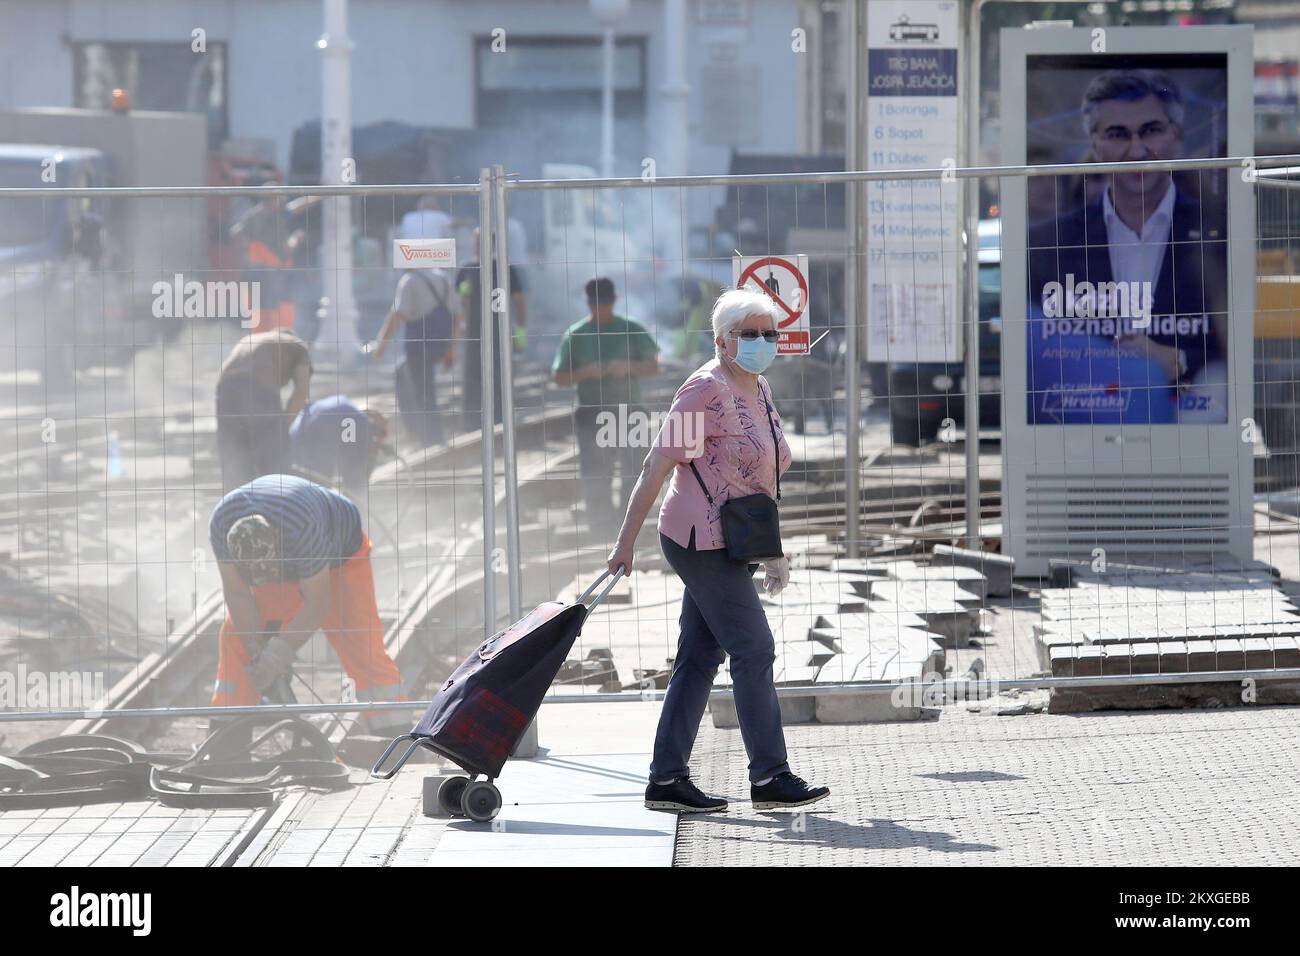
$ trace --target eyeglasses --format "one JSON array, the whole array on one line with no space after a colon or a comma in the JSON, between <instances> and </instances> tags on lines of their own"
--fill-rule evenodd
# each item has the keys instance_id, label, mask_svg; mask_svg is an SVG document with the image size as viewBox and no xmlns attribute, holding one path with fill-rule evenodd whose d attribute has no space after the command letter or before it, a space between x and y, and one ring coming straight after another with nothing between
<instances>
[{"instance_id":1,"label":"eyeglasses","mask_svg":"<svg viewBox=\"0 0 1300 956\"><path fill-rule=\"evenodd\" d=\"M747 341L755 341L760 337L769 343L773 343L778 340L780 333L775 330L769 330L763 331L746 329L738 332L734 331L730 333L739 337Z\"/></svg>"}]
</instances>

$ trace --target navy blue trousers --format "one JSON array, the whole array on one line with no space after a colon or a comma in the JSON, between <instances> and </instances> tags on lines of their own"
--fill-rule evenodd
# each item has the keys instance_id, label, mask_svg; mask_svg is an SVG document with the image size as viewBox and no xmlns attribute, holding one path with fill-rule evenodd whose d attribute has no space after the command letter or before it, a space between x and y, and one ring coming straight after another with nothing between
<instances>
[{"instance_id":1,"label":"navy blue trousers","mask_svg":"<svg viewBox=\"0 0 1300 956\"><path fill-rule=\"evenodd\" d=\"M730 673L740 732L749 758L750 781L761 780L789 770L773 670L775 657L774 640L753 581L751 566L731 560L724 549L702 550L683 548L661 533L661 546L668 563L685 584L680 620L679 643L656 734L650 779L663 781L689 775L688 763L716 673L728 654L731 659Z\"/></svg>"}]
</instances>

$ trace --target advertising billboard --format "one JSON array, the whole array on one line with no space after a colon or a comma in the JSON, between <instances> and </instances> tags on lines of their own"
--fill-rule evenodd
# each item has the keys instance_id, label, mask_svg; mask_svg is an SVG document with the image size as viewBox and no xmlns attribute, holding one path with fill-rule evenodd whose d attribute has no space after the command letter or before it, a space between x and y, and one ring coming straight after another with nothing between
<instances>
[{"instance_id":1,"label":"advertising billboard","mask_svg":"<svg viewBox=\"0 0 1300 956\"><path fill-rule=\"evenodd\" d=\"M1227 195L1225 170L1192 170L1173 174L1160 171L1034 178L1028 184L1027 216L1029 425L1227 423ZM1227 156L1227 53L1146 53L1138 55L1029 55L1026 66L1026 154L1032 165Z\"/></svg>"},{"instance_id":2,"label":"advertising billboard","mask_svg":"<svg viewBox=\"0 0 1300 956\"><path fill-rule=\"evenodd\" d=\"M1252 363L1255 263L1253 170L1241 160L1253 154L1253 36L1249 26L1076 28L1049 25L1001 32L1000 145L1003 164L1034 167L1032 174L1000 176L1004 552L1014 557L1018 574L1044 574L1052 560L1177 565L1252 556L1251 492L1253 483ZM1117 172L1102 165L1127 162L1178 163L1182 166Z\"/></svg>"}]
</instances>

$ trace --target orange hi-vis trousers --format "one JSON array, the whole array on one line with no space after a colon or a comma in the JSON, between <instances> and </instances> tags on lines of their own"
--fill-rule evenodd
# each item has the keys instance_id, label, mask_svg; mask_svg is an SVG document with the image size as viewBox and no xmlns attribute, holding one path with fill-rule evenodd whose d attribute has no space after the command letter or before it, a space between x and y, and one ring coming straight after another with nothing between
<instances>
[{"instance_id":1,"label":"orange hi-vis trousers","mask_svg":"<svg viewBox=\"0 0 1300 956\"><path fill-rule=\"evenodd\" d=\"M332 602L321 626L349 677L355 682L357 701L404 700L397 666L385 649L383 628L376 602L369 539L364 537L361 548L342 565L329 571ZM236 633L228 613L220 633L218 672L211 703L215 706L258 705L262 696L250 679L249 668L253 655L246 641ZM263 585L252 589L262 621L278 621L286 627L304 604L297 582ZM383 712L375 712L370 719L382 723L396 723L405 719L405 715L388 714L389 720L382 720Z\"/></svg>"}]
</instances>

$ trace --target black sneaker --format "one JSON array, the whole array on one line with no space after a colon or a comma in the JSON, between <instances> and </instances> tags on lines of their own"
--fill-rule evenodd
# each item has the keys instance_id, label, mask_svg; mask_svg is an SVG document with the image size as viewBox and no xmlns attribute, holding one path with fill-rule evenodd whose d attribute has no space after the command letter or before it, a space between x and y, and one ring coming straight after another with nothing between
<instances>
[{"instance_id":1,"label":"black sneaker","mask_svg":"<svg viewBox=\"0 0 1300 956\"><path fill-rule=\"evenodd\" d=\"M706 795L696 786L689 777L684 777L667 784L649 783L645 793L645 807L649 809L687 813L715 812L725 810L728 805L727 799Z\"/></svg>"},{"instance_id":2,"label":"black sneaker","mask_svg":"<svg viewBox=\"0 0 1300 956\"><path fill-rule=\"evenodd\" d=\"M776 776L763 786L751 785L751 801L755 810L777 810L792 809L813 804L829 796L830 792L828 787L811 787L803 780L792 773L787 771Z\"/></svg>"}]
</instances>

